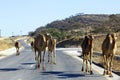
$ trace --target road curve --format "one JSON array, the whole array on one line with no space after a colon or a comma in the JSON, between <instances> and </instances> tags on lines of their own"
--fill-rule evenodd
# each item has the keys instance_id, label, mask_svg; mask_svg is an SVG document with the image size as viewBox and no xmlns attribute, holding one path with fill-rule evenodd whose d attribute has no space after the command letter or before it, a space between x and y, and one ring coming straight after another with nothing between
<instances>
[{"instance_id":1,"label":"road curve","mask_svg":"<svg viewBox=\"0 0 120 80\"><path fill-rule=\"evenodd\" d=\"M61 49L57 49L56 51L57 59L57 63L56 65L52 64L48 64L47 61L47 54L46 57L46 71L44 71L40 68L41 69L35 69L35 66L34 53L31 49L30 46L28 46L22 39L21 43L24 47L24 50L21 51L19 56L16 56L15 54L0 60L0 80L107 80L106 78L101 75L103 74L100 74L94 70L94 74L92 75L87 74L87 75L82 72L81 71L81 67L82 63L76 59L75 59L70 56L65 54L65 52Z\"/></svg>"}]
</instances>

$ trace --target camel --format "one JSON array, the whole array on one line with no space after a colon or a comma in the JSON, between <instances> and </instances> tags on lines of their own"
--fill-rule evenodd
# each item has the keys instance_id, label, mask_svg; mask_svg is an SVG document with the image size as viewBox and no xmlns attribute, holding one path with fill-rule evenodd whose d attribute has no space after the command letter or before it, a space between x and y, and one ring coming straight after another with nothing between
<instances>
[{"instance_id":1,"label":"camel","mask_svg":"<svg viewBox=\"0 0 120 80\"><path fill-rule=\"evenodd\" d=\"M20 50L20 43L21 42L17 41L15 43L16 52L16 56L19 55L20 55L19 48Z\"/></svg>"},{"instance_id":2,"label":"camel","mask_svg":"<svg viewBox=\"0 0 120 80\"><path fill-rule=\"evenodd\" d=\"M51 37L48 41L48 62L52 63L52 52L53 54L54 59L53 64L56 64L56 39L52 38Z\"/></svg>"},{"instance_id":3,"label":"camel","mask_svg":"<svg viewBox=\"0 0 120 80\"><path fill-rule=\"evenodd\" d=\"M92 62L93 48L93 39L94 39L93 35L88 35L87 37L86 35L81 45L82 50L83 62L81 71L84 71L84 63L86 60L86 73L88 73L88 61L90 58L90 74L93 74L92 67Z\"/></svg>"},{"instance_id":4,"label":"camel","mask_svg":"<svg viewBox=\"0 0 120 80\"><path fill-rule=\"evenodd\" d=\"M36 63L36 68L39 68L40 66L41 61L42 61L42 69L45 70L46 69L45 64L45 59L46 45L46 40L44 39L46 39L44 35L40 34L39 35L35 37L34 46L35 55ZM36 50L38 53L39 54L36 54ZM42 54L43 51L43 56ZM41 60L41 59L42 59L43 60Z\"/></svg>"},{"instance_id":5,"label":"camel","mask_svg":"<svg viewBox=\"0 0 120 80\"><path fill-rule=\"evenodd\" d=\"M52 62L52 53L53 53L54 60L53 64L56 64L56 50L55 52L56 46L56 39L54 39L49 33L45 33L47 34L44 34L46 39L46 48L48 48L48 62L53 63ZM50 61L51 61L51 62L50 62Z\"/></svg>"},{"instance_id":6,"label":"camel","mask_svg":"<svg viewBox=\"0 0 120 80\"><path fill-rule=\"evenodd\" d=\"M110 76L108 77L113 77L112 72L112 64L114 57L115 54L117 49L116 38L117 40L117 34L115 33L111 34L107 34L105 39L104 40L102 44L102 50L103 62L104 70L103 75L109 74L108 75Z\"/></svg>"}]
</instances>

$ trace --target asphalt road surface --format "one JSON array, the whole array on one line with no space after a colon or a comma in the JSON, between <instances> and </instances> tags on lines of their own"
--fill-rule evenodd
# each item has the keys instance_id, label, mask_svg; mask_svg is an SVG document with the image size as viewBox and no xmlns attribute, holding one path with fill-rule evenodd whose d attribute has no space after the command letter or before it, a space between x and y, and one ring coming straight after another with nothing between
<instances>
[{"instance_id":1,"label":"asphalt road surface","mask_svg":"<svg viewBox=\"0 0 120 80\"><path fill-rule=\"evenodd\" d=\"M35 69L35 62L34 53L31 49L31 47L26 44L25 43L22 39L21 43L24 47L25 48L21 51L19 56L16 56L15 54L0 60L0 80L107 80L106 78L94 70L93 69L94 73L93 75L83 73L82 71L81 73L81 67L82 63L76 59L75 59L70 56L65 54L63 50L58 48L56 51L57 63L56 65L47 63L47 55L46 58L46 71L43 71L41 67L39 69Z\"/></svg>"}]
</instances>

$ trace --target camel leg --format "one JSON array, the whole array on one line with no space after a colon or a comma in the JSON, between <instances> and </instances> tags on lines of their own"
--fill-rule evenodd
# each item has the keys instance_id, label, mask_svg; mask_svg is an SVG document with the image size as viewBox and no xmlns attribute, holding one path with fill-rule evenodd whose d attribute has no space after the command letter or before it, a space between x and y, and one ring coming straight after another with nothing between
<instances>
[{"instance_id":1,"label":"camel leg","mask_svg":"<svg viewBox=\"0 0 120 80\"><path fill-rule=\"evenodd\" d=\"M19 55L19 48L16 48L16 56Z\"/></svg>"},{"instance_id":2,"label":"camel leg","mask_svg":"<svg viewBox=\"0 0 120 80\"><path fill-rule=\"evenodd\" d=\"M16 57L18 54L17 48L16 47Z\"/></svg>"},{"instance_id":3,"label":"camel leg","mask_svg":"<svg viewBox=\"0 0 120 80\"><path fill-rule=\"evenodd\" d=\"M50 51L48 49L48 64L50 60Z\"/></svg>"},{"instance_id":4,"label":"camel leg","mask_svg":"<svg viewBox=\"0 0 120 80\"><path fill-rule=\"evenodd\" d=\"M90 60L90 74L93 74L92 67L92 60Z\"/></svg>"},{"instance_id":5,"label":"camel leg","mask_svg":"<svg viewBox=\"0 0 120 80\"><path fill-rule=\"evenodd\" d=\"M19 48L18 49L17 53L18 51L18 55L20 55Z\"/></svg>"},{"instance_id":6,"label":"camel leg","mask_svg":"<svg viewBox=\"0 0 120 80\"><path fill-rule=\"evenodd\" d=\"M42 57L41 59L42 53L40 51L39 57L40 55L40 59L39 60L41 64L41 61Z\"/></svg>"},{"instance_id":7,"label":"camel leg","mask_svg":"<svg viewBox=\"0 0 120 80\"><path fill-rule=\"evenodd\" d=\"M51 65L52 63L52 51L50 51L50 58L51 56L50 60Z\"/></svg>"},{"instance_id":8,"label":"camel leg","mask_svg":"<svg viewBox=\"0 0 120 80\"><path fill-rule=\"evenodd\" d=\"M103 55L103 62L104 70L103 75L106 75L106 70L107 66L106 57L107 56Z\"/></svg>"},{"instance_id":9,"label":"camel leg","mask_svg":"<svg viewBox=\"0 0 120 80\"><path fill-rule=\"evenodd\" d=\"M36 55L36 68L39 68L40 66L40 56L41 52L38 52L38 55Z\"/></svg>"},{"instance_id":10,"label":"camel leg","mask_svg":"<svg viewBox=\"0 0 120 80\"><path fill-rule=\"evenodd\" d=\"M54 57L54 62L52 63L56 64L56 53L54 49L53 53Z\"/></svg>"},{"instance_id":11,"label":"camel leg","mask_svg":"<svg viewBox=\"0 0 120 80\"><path fill-rule=\"evenodd\" d=\"M106 59L107 61L106 60L107 64L107 73L105 74L109 75L109 69L110 65L109 67L110 62L109 64L109 58Z\"/></svg>"},{"instance_id":12,"label":"camel leg","mask_svg":"<svg viewBox=\"0 0 120 80\"><path fill-rule=\"evenodd\" d=\"M43 60L42 62L43 68L41 69L46 70L45 61L45 54L46 50L44 50L43 55Z\"/></svg>"},{"instance_id":13,"label":"camel leg","mask_svg":"<svg viewBox=\"0 0 120 80\"><path fill-rule=\"evenodd\" d=\"M105 61L106 59L105 64L106 64L104 73L108 75L109 73L109 61L108 57L105 56Z\"/></svg>"},{"instance_id":14,"label":"camel leg","mask_svg":"<svg viewBox=\"0 0 120 80\"><path fill-rule=\"evenodd\" d=\"M86 58L86 73L88 73L88 60Z\"/></svg>"},{"instance_id":15,"label":"camel leg","mask_svg":"<svg viewBox=\"0 0 120 80\"><path fill-rule=\"evenodd\" d=\"M36 49L34 49L35 51L35 61L36 59Z\"/></svg>"},{"instance_id":16,"label":"camel leg","mask_svg":"<svg viewBox=\"0 0 120 80\"><path fill-rule=\"evenodd\" d=\"M84 71L84 63L85 61L84 56L84 52L82 52L83 60L82 68L81 71ZM82 51L83 51L83 50L82 49Z\"/></svg>"},{"instance_id":17,"label":"camel leg","mask_svg":"<svg viewBox=\"0 0 120 80\"><path fill-rule=\"evenodd\" d=\"M92 53L90 53L90 74L93 74L92 67Z\"/></svg>"},{"instance_id":18,"label":"camel leg","mask_svg":"<svg viewBox=\"0 0 120 80\"><path fill-rule=\"evenodd\" d=\"M39 51L38 56L38 68L40 68L41 56L41 51Z\"/></svg>"},{"instance_id":19,"label":"camel leg","mask_svg":"<svg viewBox=\"0 0 120 80\"><path fill-rule=\"evenodd\" d=\"M84 71L84 65L85 59L83 57L83 62L81 71Z\"/></svg>"},{"instance_id":20,"label":"camel leg","mask_svg":"<svg viewBox=\"0 0 120 80\"><path fill-rule=\"evenodd\" d=\"M112 72L112 64L114 56L113 55L110 59L110 65L109 72L110 70L109 76L112 77L113 77Z\"/></svg>"}]
</instances>

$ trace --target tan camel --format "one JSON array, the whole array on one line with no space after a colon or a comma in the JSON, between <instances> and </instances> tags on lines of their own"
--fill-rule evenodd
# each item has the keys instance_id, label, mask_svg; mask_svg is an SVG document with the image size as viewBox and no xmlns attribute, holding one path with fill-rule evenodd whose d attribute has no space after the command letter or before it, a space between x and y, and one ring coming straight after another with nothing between
<instances>
[{"instance_id":1,"label":"tan camel","mask_svg":"<svg viewBox=\"0 0 120 80\"><path fill-rule=\"evenodd\" d=\"M16 56L19 55L20 55L19 48L20 50L20 43L21 42L17 41L15 43L16 52Z\"/></svg>"},{"instance_id":2,"label":"tan camel","mask_svg":"<svg viewBox=\"0 0 120 80\"><path fill-rule=\"evenodd\" d=\"M113 77L112 72L112 65L113 59L117 49L116 40L117 38L117 34L115 33L111 34L107 34L107 35L102 44L102 53L103 57L104 69L103 75L106 75L107 74L111 77Z\"/></svg>"},{"instance_id":3,"label":"tan camel","mask_svg":"<svg viewBox=\"0 0 120 80\"><path fill-rule=\"evenodd\" d=\"M90 58L90 74L93 74L92 67L92 62L93 48L93 39L94 39L93 35L88 35L87 37L86 35L81 45L82 50L83 62L82 69L80 70L84 71L84 63L86 60L86 73L88 73L88 61Z\"/></svg>"},{"instance_id":4,"label":"tan camel","mask_svg":"<svg viewBox=\"0 0 120 80\"><path fill-rule=\"evenodd\" d=\"M53 64L56 64L56 39L52 38L51 37L48 41L48 62L52 63L52 55L52 53L54 58L53 59L54 59Z\"/></svg>"},{"instance_id":5,"label":"tan camel","mask_svg":"<svg viewBox=\"0 0 120 80\"><path fill-rule=\"evenodd\" d=\"M40 66L41 61L42 62L42 69L45 70L46 69L45 64L45 59L46 45L46 39L44 35L40 34L37 36L36 37L34 43L35 59L36 59L36 68L39 68ZM36 54L36 50L38 53L39 54ZM43 51L43 56L42 54ZM43 60L41 60L41 59L42 59Z\"/></svg>"}]
</instances>

